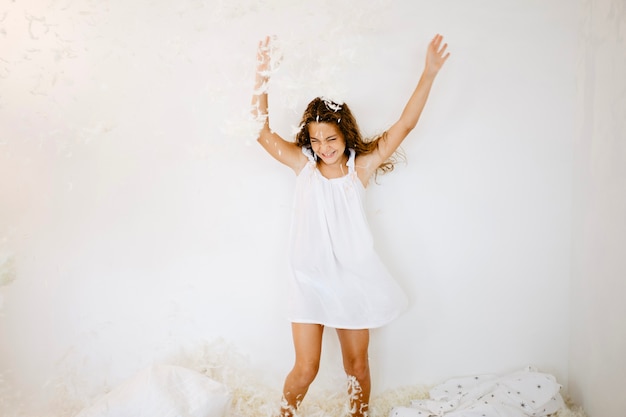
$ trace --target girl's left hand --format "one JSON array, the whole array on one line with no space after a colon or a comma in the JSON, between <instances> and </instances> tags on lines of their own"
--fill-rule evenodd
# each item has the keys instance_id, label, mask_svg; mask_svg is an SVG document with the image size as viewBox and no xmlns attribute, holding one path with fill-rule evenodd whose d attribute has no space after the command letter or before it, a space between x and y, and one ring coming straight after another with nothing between
<instances>
[{"instance_id":1,"label":"girl's left hand","mask_svg":"<svg viewBox=\"0 0 626 417\"><path fill-rule=\"evenodd\" d=\"M259 42L257 50L257 65L256 69L257 77L263 79L264 81L268 81L272 73L278 69L282 58L280 54L280 51L276 44L276 38L268 36L265 39Z\"/></svg>"},{"instance_id":2,"label":"girl's left hand","mask_svg":"<svg viewBox=\"0 0 626 417\"><path fill-rule=\"evenodd\" d=\"M440 70L443 65L450 55L450 52L446 53L447 43L442 44L443 36L438 34L437 34L430 43L428 47L426 59L426 71L434 75Z\"/></svg>"},{"instance_id":3,"label":"girl's left hand","mask_svg":"<svg viewBox=\"0 0 626 417\"><path fill-rule=\"evenodd\" d=\"M264 41L260 41L258 45L257 52L257 63L256 72L259 77L267 81L269 78L271 66L270 41L270 37L267 36Z\"/></svg>"}]
</instances>

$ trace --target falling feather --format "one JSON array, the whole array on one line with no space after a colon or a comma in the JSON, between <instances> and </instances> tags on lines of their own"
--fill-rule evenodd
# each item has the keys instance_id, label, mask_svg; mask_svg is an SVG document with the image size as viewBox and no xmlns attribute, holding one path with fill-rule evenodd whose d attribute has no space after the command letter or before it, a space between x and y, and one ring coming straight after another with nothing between
<instances>
[{"instance_id":1,"label":"falling feather","mask_svg":"<svg viewBox=\"0 0 626 417\"><path fill-rule=\"evenodd\" d=\"M15 259L13 253L0 253L0 287L5 286L13 282L16 278Z\"/></svg>"}]
</instances>

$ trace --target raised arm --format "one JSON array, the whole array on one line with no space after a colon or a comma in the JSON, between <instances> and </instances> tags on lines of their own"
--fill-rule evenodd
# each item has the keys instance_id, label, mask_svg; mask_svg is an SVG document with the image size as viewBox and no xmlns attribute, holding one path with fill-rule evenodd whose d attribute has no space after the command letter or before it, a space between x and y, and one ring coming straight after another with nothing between
<instances>
[{"instance_id":1,"label":"raised arm","mask_svg":"<svg viewBox=\"0 0 626 417\"><path fill-rule=\"evenodd\" d=\"M257 140L272 157L293 169L297 174L306 162L306 158L299 147L295 143L286 141L271 130L269 122L268 101L268 94L267 89L273 65L277 65L276 61L272 64L271 43L270 37L266 37L264 41L259 42L257 53L257 62L254 91L252 99L252 115L258 121L261 126Z\"/></svg>"},{"instance_id":2,"label":"raised arm","mask_svg":"<svg viewBox=\"0 0 626 417\"><path fill-rule=\"evenodd\" d=\"M377 151L371 154L373 164L368 164L374 168L374 169L389 158L396 150L407 136L416 126L426 102L435 78L440 69L448 58L450 54L446 52L447 44L442 44L443 37L438 34L433 38L428 47L427 52L425 66L420 79L416 87L406 105L398 121L393 124L381 138L378 143Z\"/></svg>"}]
</instances>

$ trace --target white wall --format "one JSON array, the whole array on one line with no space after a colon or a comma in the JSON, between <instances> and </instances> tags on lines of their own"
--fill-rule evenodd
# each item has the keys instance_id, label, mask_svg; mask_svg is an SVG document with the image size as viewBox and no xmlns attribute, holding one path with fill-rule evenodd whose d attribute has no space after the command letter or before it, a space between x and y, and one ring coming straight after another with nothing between
<instances>
[{"instance_id":1,"label":"white wall","mask_svg":"<svg viewBox=\"0 0 626 417\"><path fill-rule=\"evenodd\" d=\"M578 128L575 149L572 276L570 373L569 386L573 398L584 407L590 417L622 417L626 408L626 400L622 388L626 378L626 326L624 322L626 311L624 296L626 292L626 259L624 250L626 246L626 45L623 31L626 26L626 5L625 1L595 0L583 4L583 16L580 39L580 57L578 67Z\"/></svg>"},{"instance_id":2,"label":"white wall","mask_svg":"<svg viewBox=\"0 0 626 417\"><path fill-rule=\"evenodd\" d=\"M279 383L292 361L290 328L283 318L284 281L288 276L285 254L293 177L251 141L247 116L256 43L265 34L276 34L282 42L284 64L271 83L273 127L288 138L306 102L316 95L332 95L349 102L366 134L380 133L397 117L419 77L428 40L437 32L444 33L453 54L438 78L421 124L403 146L409 161L368 191L368 209L380 253L409 295L412 308L391 325L374 332L371 350L375 392L407 384L434 383L455 375L516 370L530 363L568 382L572 142L574 135L577 8L567 1L438 1L268 2L240 1L123 2L62 0L3 3L0 20L0 249L15 254L16 280L1 288L0 369L8 383L31 398L44 398L56 384L113 385L146 364L208 339L224 338L250 357L251 365ZM337 343L329 336L325 349L325 373L340 374Z\"/></svg>"}]
</instances>

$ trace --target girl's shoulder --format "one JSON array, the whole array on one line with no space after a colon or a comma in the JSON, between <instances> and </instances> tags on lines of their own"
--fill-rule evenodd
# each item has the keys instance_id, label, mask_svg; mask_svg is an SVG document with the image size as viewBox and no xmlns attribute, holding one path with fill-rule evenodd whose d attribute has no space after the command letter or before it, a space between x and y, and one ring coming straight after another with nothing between
<instances>
[{"instance_id":1,"label":"girl's shoulder","mask_svg":"<svg viewBox=\"0 0 626 417\"><path fill-rule=\"evenodd\" d=\"M357 154L355 157L355 167L358 169L371 171L370 172L372 175L378 168L380 164L380 158L376 151L373 152Z\"/></svg>"},{"instance_id":2,"label":"girl's shoulder","mask_svg":"<svg viewBox=\"0 0 626 417\"><path fill-rule=\"evenodd\" d=\"M370 179L375 173L379 165L373 157L372 159L372 153L365 154L356 155L355 160L355 170L359 179L365 188L367 186Z\"/></svg>"},{"instance_id":3,"label":"girl's shoulder","mask_svg":"<svg viewBox=\"0 0 626 417\"><path fill-rule=\"evenodd\" d=\"M311 162L315 162L315 158L311 149L305 147L301 147L297 145L294 145L300 148L299 152L297 154L297 161L295 161L292 167L296 175L299 175L302 170Z\"/></svg>"}]
</instances>

